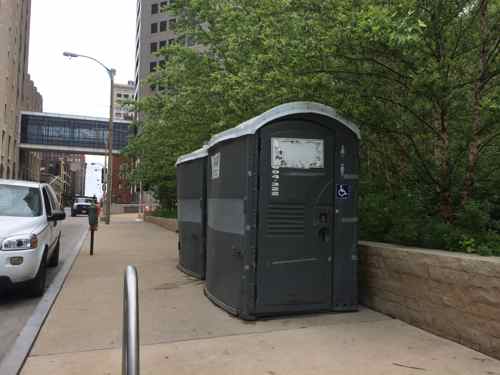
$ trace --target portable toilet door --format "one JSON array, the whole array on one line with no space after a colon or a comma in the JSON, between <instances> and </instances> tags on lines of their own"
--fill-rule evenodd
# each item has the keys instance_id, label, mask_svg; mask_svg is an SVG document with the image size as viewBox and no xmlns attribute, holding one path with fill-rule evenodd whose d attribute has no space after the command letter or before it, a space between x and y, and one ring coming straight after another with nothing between
<instances>
[{"instance_id":1,"label":"portable toilet door","mask_svg":"<svg viewBox=\"0 0 500 375\"><path fill-rule=\"evenodd\" d=\"M245 319L252 319L262 316L307 312L357 309L357 210L359 130L355 125L337 115L332 108L317 103L299 102L279 106L234 128L213 137L209 143L210 174L217 174L217 181L208 179L208 194L215 207L208 203L207 266L207 295L225 309ZM226 198L239 196L242 206L240 236L222 238L220 217L221 204L237 203ZM210 222L219 222L219 231L210 230ZM229 186L237 187L238 193L227 190ZM231 174L227 168L244 171ZM236 217L230 221L236 223Z\"/></svg>"},{"instance_id":2,"label":"portable toilet door","mask_svg":"<svg viewBox=\"0 0 500 375\"><path fill-rule=\"evenodd\" d=\"M327 152L334 149L335 130L316 122L294 119L284 119L264 126L259 132L260 150L260 164L258 253L257 262L258 277L257 282L257 311L262 314L278 311L290 312L296 309L300 311L330 309L332 292L332 253L334 197L334 152Z\"/></svg>"},{"instance_id":3,"label":"portable toilet door","mask_svg":"<svg viewBox=\"0 0 500 375\"><path fill-rule=\"evenodd\" d=\"M178 233L179 237L178 241L179 259L178 268L185 273L191 276L201 279L205 279L206 258L206 169L207 151L205 147L188 154L180 157L176 163L177 185L177 197Z\"/></svg>"}]
</instances>

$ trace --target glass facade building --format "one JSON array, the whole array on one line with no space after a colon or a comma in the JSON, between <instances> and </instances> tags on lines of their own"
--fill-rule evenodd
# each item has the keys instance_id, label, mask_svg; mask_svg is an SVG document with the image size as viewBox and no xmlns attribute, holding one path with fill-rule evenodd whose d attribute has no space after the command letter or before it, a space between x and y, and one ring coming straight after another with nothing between
<instances>
[{"instance_id":1,"label":"glass facade building","mask_svg":"<svg viewBox=\"0 0 500 375\"><path fill-rule=\"evenodd\" d=\"M21 120L21 143L25 144L41 146L55 146L103 150L107 148L108 126L108 120L88 117L70 116L59 115L40 113L22 113ZM113 121L113 151L119 151L128 145L128 140L132 127L130 121Z\"/></svg>"}]
</instances>

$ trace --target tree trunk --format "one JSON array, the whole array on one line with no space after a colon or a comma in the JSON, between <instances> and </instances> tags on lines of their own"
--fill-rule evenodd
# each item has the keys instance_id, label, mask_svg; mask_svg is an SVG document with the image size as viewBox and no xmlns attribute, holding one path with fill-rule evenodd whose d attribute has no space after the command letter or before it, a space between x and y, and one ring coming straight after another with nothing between
<instances>
[{"instance_id":1,"label":"tree trunk","mask_svg":"<svg viewBox=\"0 0 500 375\"><path fill-rule=\"evenodd\" d=\"M454 213L450 182L450 168L449 145L449 137L448 128L445 118L441 131L441 142L438 147L440 176L439 195L439 213L443 220L448 223L452 222L454 217Z\"/></svg>"},{"instance_id":2,"label":"tree trunk","mask_svg":"<svg viewBox=\"0 0 500 375\"><path fill-rule=\"evenodd\" d=\"M469 144L467 159L467 165L461 197L461 207L463 208L472 196L475 182L476 168L479 157L479 150L480 144L479 131L481 123L481 91L479 87L479 82L476 82L474 89L473 116L472 133L472 138Z\"/></svg>"},{"instance_id":3,"label":"tree trunk","mask_svg":"<svg viewBox=\"0 0 500 375\"><path fill-rule=\"evenodd\" d=\"M461 207L463 208L467 202L471 199L475 183L477 163L479 159L481 140L480 136L481 124L481 105L482 95L488 67L488 46L489 33L487 21L488 0L481 0L479 4L480 29L481 41L479 56L479 73L476 81L474 85L473 100L473 116L471 140L469 144L467 158L467 164L461 196Z\"/></svg>"}]
</instances>

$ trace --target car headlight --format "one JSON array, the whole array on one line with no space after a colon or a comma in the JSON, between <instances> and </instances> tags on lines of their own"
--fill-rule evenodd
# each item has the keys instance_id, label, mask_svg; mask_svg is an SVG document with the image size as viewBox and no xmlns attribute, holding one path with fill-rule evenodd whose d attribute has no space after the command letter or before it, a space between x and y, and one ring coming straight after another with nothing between
<instances>
[{"instance_id":1,"label":"car headlight","mask_svg":"<svg viewBox=\"0 0 500 375\"><path fill-rule=\"evenodd\" d=\"M38 248L38 237L35 235L18 235L20 236L15 236L5 239L2 243L1 249L5 251L30 250Z\"/></svg>"}]
</instances>

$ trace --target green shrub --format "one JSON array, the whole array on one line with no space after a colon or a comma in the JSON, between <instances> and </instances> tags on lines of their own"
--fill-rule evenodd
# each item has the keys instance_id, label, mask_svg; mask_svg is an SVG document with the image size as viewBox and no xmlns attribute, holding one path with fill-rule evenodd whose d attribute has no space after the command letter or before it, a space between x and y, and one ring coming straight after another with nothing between
<instances>
[{"instance_id":1,"label":"green shrub","mask_svg":"<svg viewBox=\"0 0 500 375\"><path fill-rule=\"evenodd\" d=\"M462 239L460 230L448 223L443 222L440 218L429 217L425 224L420 229L420 245L424 247L429 248L458 251L459 247L459 244Z\"/></svg>"},{"instance_id":2,"label":"green shrub","mask_svg":"<svg viewBox=\"0 0 500 375\"><path fill-rule=\"evenodd\" d=\"M379 194L373 193L369 193L362 196L360 200L360 226L361 238L374 241L384 241L384 234L389 231L392 225L392 216L390 210L386 204L386 198Z\"/></svg>"},{"instance_id":3,"label":"green shrub","mask_svg":"<svg viewBox=\"0 0 500 375\"><path fill-rule=\"evenodd\" d=\"M477 249L477 253L482 256L492 256L493 254L493 250L489 247L485 245L479 245Z\"/></svg>"},{"instance_id":4,"label":"green shrub","mask_svg":"<svg viewBox=\"0 0 500 375\"><path fill-rule=\"evenodd\" d=\"M152 212L152 216L166 218L177 218L177 212L175 209L171 209L159 208Z\"/></svg>"},{"instance_id":5,"label":"green shrub","mask_svg":"<svg viewBox=\"0 0 500 375\"><path fill-rule=\"evenodd\" d=\"M474 233L481 233L485 231L488 226L490 219L488 208L487 209L486 205L476 201L471 201L465 205L464 209L458 212L455 223L458 227L462 228L464 231Z\"/></svg>"},{"instance_id":6,"label":"green shrub","mask_svg":"<svg viewBox=\"0 0 500 375\"><path fill-rule=\"evenodd\" d=\"M477 251L477 246L476 241L475 239L471 237L463 236L461 241L459 243L461 252L462 251L468 253L473 253Z\"/></svg>"}]
</instances>

